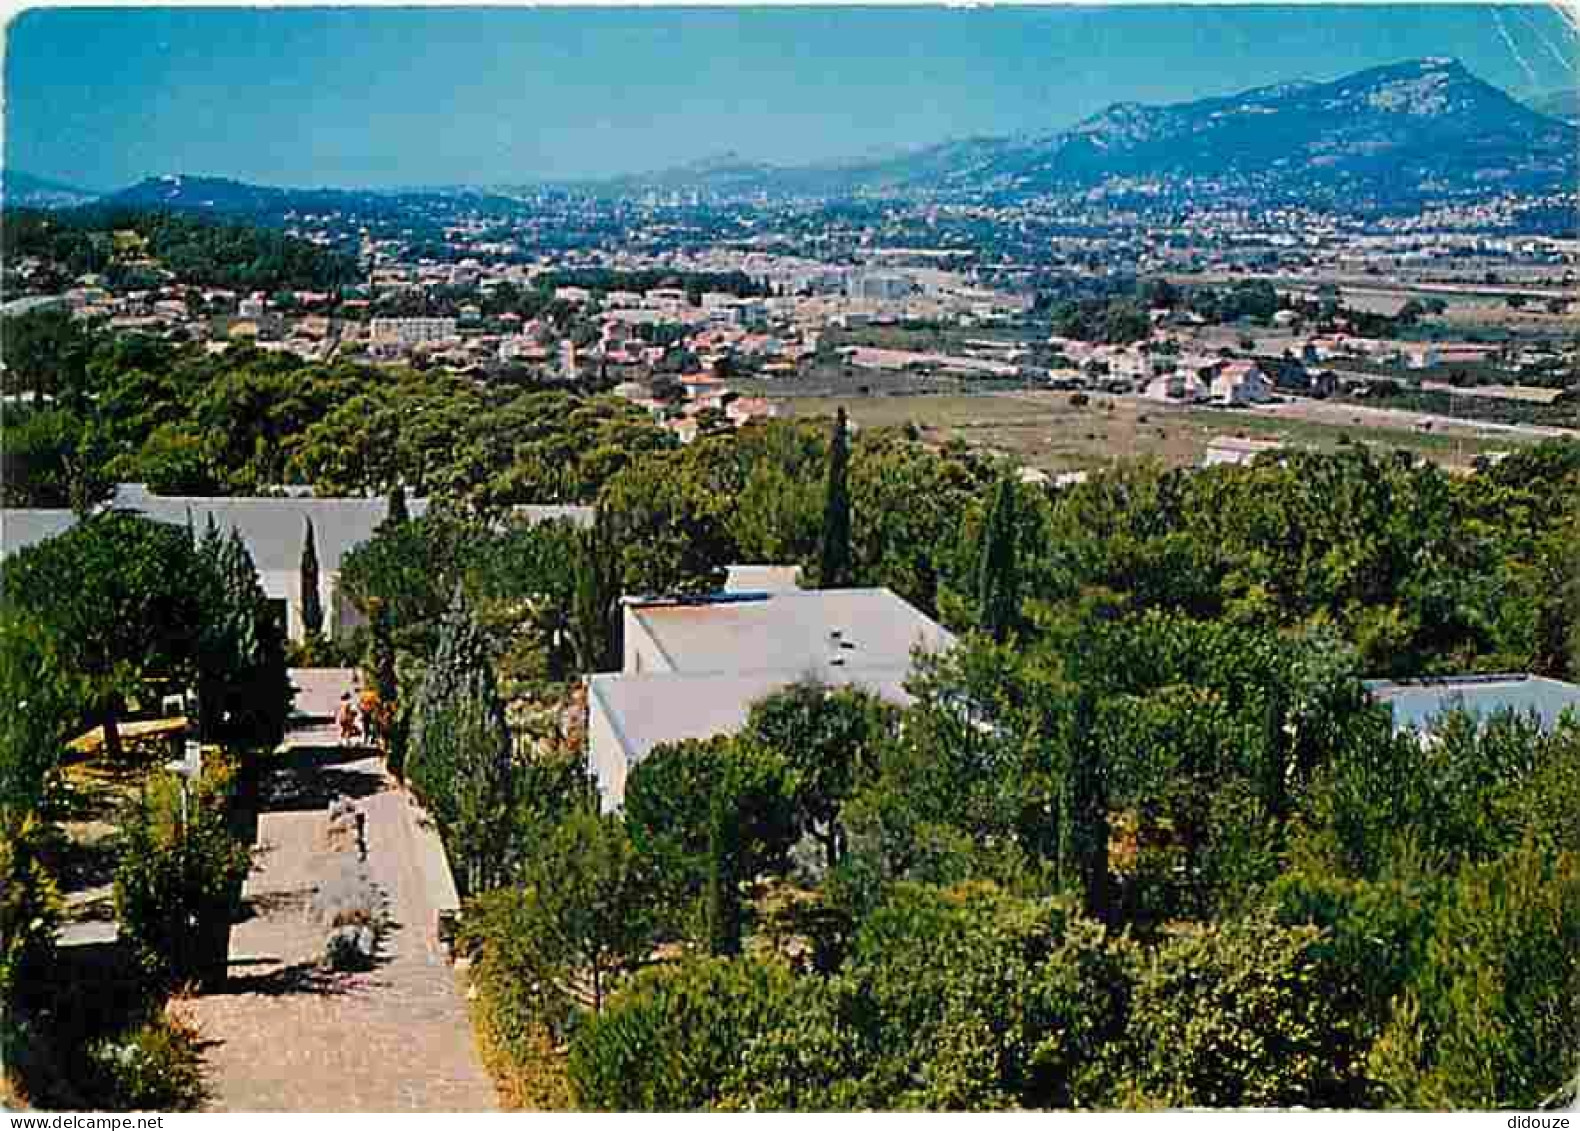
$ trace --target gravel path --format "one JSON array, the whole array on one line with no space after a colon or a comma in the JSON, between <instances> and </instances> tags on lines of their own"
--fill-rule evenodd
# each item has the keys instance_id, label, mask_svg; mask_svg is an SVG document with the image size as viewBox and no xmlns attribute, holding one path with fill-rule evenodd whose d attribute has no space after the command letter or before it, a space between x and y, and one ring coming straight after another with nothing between
<instances>
[{"instance_id":1,"label":"gravel path","mask_svg":"<svg viewBox=\"0 0 1580 1131\"><path fill-rule=\"evenodd\" d=\"M378 759L334 746L333 727L321 725L293 732L281 766L263 786L257 835L258 866L243 890L251 916L232 930L229 983L224 991L196 997L189 1005L205 1039L213 1111L497 1111L496 1093L476 1053L466 1005L454 973L431 936L433 909L407 797L389 782ZM334 975L318 967L327 928L313 922L308 913L315 885L340 867L346 853L333 851L324 840L327 803L337 794L351 795L366 814L369 874L386 898L390 923L370 972ZM330 678L313 673L313 696L332 704L338 697Z\"/></svg>"}]
</instances>

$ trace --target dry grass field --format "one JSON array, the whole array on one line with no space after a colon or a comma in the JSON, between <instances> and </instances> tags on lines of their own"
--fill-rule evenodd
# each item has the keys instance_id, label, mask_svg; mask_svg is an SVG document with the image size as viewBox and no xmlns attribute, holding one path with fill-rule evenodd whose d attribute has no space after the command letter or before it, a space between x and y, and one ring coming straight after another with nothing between
<instances>
[{"instance_id":1,"label":"dry grass field","mask_svg":"<svg viewBox=\"0 0 1580 1131\"><path fill-rule=\"evenodd\" d=\"M1238 410L1167 407L1136 398L1093 394L1085 405L1071 404L1072 393L1038 391L966 395L795 397L782 402L798 417L828 417L841 405L858 427L916 426L925 438L939 444L953 437L1051 473L1097 468L1129 457L1154 458L1171 467L1199 464L1212 438L1223 435L1276 440L1298 446L1330 451L1355 441L1383 449L1406 449L1447 466L1468 466L1476 455L1532 442L1529 436L1483 433L1468 427L1447 433L1422 432L1405 425L1391 426L1372 412L1312 419L1297 415L1275 416Z\"/></svg>"}]
</instances>

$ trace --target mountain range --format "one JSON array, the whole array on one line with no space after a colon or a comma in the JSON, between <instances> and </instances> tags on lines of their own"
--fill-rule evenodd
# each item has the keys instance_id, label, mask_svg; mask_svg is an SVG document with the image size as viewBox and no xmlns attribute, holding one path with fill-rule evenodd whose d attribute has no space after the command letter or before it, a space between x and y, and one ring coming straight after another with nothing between
<instances>
[{"instance_id":1,"label":"mountain range","mask_svg":"<svg viewBox=\"0 0 1580 1131\"><path fill-rule=\"evenodd\" d=\"M1528 189L1574 184L1578 133L1572 124L1536 111L1473 75L1457 60L1432 58L1373 68L1330 82L1289 82L1220 97L1167 105L1115 104L1065 130L1041 135L960 140L888 159L788 168L728 159L580 187L617 195L664 189L825 193L851 192L1020 194L1089 188L1117 182L1161 182L1209 192L1217 181L1226 190L1384 200L1479 191L1495 186Z\"/></svg>"},{"instance_id":2,"label":"mountain range","mask_svg":"<svg viewBox=\"0 0 1580 1131\"><path fill-rule=\"evenodd\" d=\"M1575 187L1580 135L1574 123L1523 104L1449 58L1424 58L1373 68L1327 82L1293 81L1219 97L1165 105L1118 102L1065 130L1040 134L955 140L908 153L799 166L777 166L729 154L660 172L549 186L612 198L681 191L731 198L755 195L825 197L869 195L1013 198L1100 189L1257 203L1278 200L1390 205L1506 190L1548 191ZM219 178L165 175L102 198L105 203L180 208L267 218L317 210L378 211L405 199L508 209L512 190L434 189L381 192L359 190L267 188ZM8 172L5 188L13 203L12 186L38 179ZM1573 101L1550 107L1561 114Z\"/></svg>"}]
</instances>

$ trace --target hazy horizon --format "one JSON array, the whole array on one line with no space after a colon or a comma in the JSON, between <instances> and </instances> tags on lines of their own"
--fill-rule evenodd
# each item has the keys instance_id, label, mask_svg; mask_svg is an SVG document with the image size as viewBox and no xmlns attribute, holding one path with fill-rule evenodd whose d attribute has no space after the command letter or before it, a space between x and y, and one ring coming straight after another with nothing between
<instances>
[{"instance_id":1,"label":"hazy horizon","mask_svg":"<svg viewBox=\"0 0 1580 1131\"><path fill-rule=\"evenodd\" d=\"M796 165L905 151L964 137L1056 132L1116 101L1179 102L1293 79L1327 80L1361 69L1421 56L1454 56L1480 77L1522 98L1574 84L1576 47L1557 13L1543 6L1343 7L496 9L49 9L25 12L7 26L5 73L5 168L83 187L109 191L166 172L222 176L266 185L359 187L531 183L649 172L734 153L747 160Z\"/></svg>"}]
</instances>

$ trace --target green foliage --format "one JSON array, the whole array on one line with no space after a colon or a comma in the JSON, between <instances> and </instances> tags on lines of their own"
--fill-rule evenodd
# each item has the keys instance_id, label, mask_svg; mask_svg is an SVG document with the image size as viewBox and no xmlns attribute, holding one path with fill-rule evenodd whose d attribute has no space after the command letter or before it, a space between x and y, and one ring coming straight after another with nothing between
<instances>
[{"instance_id":1,"label":"green foliage","mask_svg":"<svg viewBox=\"0 0 1580 1131\"><path fill-rule=\"evenodd\" d=\"M845 835L840 823L841 808L861 778L871 773L876 764L878 746L894 728L896 711L871 694L851 687L829 688L816 682L802 681L769 696L752 706L742 741L780 759L789 767L799 824L822 845L829 868L837 864L844 850Z\"/></svg>"},{"instance_id":2,"label":"green foliage","mask_svg":"<svg viewBox=\"0 0 1580 1131\"><path fill-rule=\"evenodd\" d=\"M197 1111L210 1096L204 1078L201 1034L190 1024L167 1013L161 1013L118 1036L99 1040L88 1051L91 1079L83 1082L95 1101L94 1108L111 1111Z\"/></svg>"},{"instance_id":3,"label":"green foliage","mask_svg":"<svg viewBox=\"0 0 1580 1131\"><path fill-rule=\"evenodd\" d=\"M593 528L579 536L574 561L574 585L570 616L570 633L579 672L592 673L614 670L620 665L621 574L613 534L600 511Z\"/></svg>"},{"instance_id":4,"label":"green foliage","mask_svg":"<svg viewBox=\"0 0 1580 1131\"><path fill-rule=\"evenodd\" d=\"M222 537L211 520L197 546L208 588L203 594L204 623L199 645L201 732L207 739L243 741L270 749L282 740L294 693L288 680L285 628L262 588L251 556L236 530Z\"/></svg>"},{"instance_id":5,"label":"green foliage","mask_svg":"<svg viewBox=\"0 0 1580 1131\"><path fill-rule=\"evenodd\" d=\"M945 890L903 885L861 925L842 973L851 1007L860 1021L866 1060L853 1066L865 1076L864 1089L878 1106L954 1110L1081 1106L1105 1102L1108 1047L1122 1032L1128 988L1122 966L1105 942L1103 929L1058 900L1018 900L989 885L967 885Z\"/></svg>"},{"instance_id":6,"label":"green foliage","mask_svg":"<svg viewBox=\"0 0 1580 1131\"><path fill-rule=\"evenodd\" d=\"M1552 1101L1580 1075L1580 857L1568 851L1552 855L1528 843L1491 862L1462 870L1433 924L1420 964L1371 1054L1371 1066L1391 1102L1411 1108L1530 1109Z\"/></svg>"},{"instance_id":7,"label":"green foliage","mask_svg":"<svg viewBox=\"0 0 1580 1131\"><path fill-rule=\"evenodd\" d=\"M57 887L40 859L41 826L34 818L0 828L0 1020L8 1016L18 995L41 979L54 954L55 936L62 905ZM9 1038L0 1032L0 1041Z\"/></svg>"},{"instance_id":8,"label":"green foliage","mask_svg":"<svg viewBox=\"0 0 1580 1131\"><path fill-rule=\"evenodd\" d=\"M719 737L707 740L688 740L656 747L630 772L623 803L626 823L639 850L649 859L675 900L693 899L702 891L719 854L718 825L729 825L729 861L721 883L733 884L785 869L790 848L799 835L790 770L783 757L742 740Z\"/></svg>"},{"instance_id":9,"label":"green foliage","mask_svg":"<svg viewBox=\"0 0 1580 1131\"><path fill-rule=\"evenodd\" d=\"M797 996L795 981L788 968L777 962L748 958L691 960L642 972L612 999L605 1011L578 1026L569 1053L569 1070L580 1108L598 1111L696 1111L716 1107L735 1073L744 1047L758 1034L792 1023Z\"/></svg>"},{"instance_id":10,"label":"green foliage","mask_svg":"<svg viewBox=\"0 0 1580 1131\"><path fill-rule=\"evenodd\" d=\"M1486 861L1516 846L1530 829L1553 826L1549 807L1554 797L1580 797L1579 739L1573 726L1544 737L1534 722L1509 713L1480 722L1459 711L1438 720L1432 737L1381 735L1343 747L1322 767L1309 794L1307 847L1347 873L1369 878L1397 870L1405 860L1424 869L1454 871L1463 863Z\"/></svg>"},{"instance_id":11,"label":"green foliage","mask_svg":"<svg viewBox=\"0 0 1580 1131\"><path fill-rule=\"evenodd\" d=\"M159 674L185 680L196 674L205 613L200 599L209 582L187 531L115 511L92 517L64 533L7 558L2 575L7 600L28 611L55 648L61 667L88 682L89 698L107 727L106 746L112 757L120 754L115 719L122 697L136 690L145 676Z\"/></svg>"},{"instance_id":12,"label":"green foliage","mask_svg":"<svg viewBox=\"0 0 1580 1131\"><path fill-rule=\"evenodd\" d=\"M49 778L81 712L82 683L63 665L56 642L42 623L8 601L0 610L0 699L10 706L0 716L0 835L14 835L26 820L39 812Z\"/></svg>"},{"instance_id":13,"label":"green foliage","mask_svg":"<svg viewBox=\"0 0 1580 1131\"><path fill-rule=\"evenodd\" d=\"M1013 482L1006 478L1001 480L995 492L982 537L976 580L976 593L979 627L998 644L1003 644L1014 629L1019 616L1020 595L1017 568L1017 539L1016 490Z\"/></svg>"},{"instance_id":14,"label":"green foliage","mask_svg":"<svg viewBox=\"0 0 1580 1131\"><path fill-rule=\"evenodd\" d=\"M598 497L600 516L607 516L608 537L601 545L617 557L619 581L624 593L657 595L710 593L722 586L725 565L735 556L726 526L727 502L687 474L681 457L656 453L641 458L612 477Z\"/></svg>"},{"instance_id":15,"label":"green foliage","mask_svg":"<svg viewBox=\"0 0 1580 1131\"><path fill-rule=\"evenodd\" d=\"M342 561L340 587L366 616L378 602L387 609L397 643L430 654L437 642L438 624L487 535L478 524L442 507L410 522L383 525L370 540L354 548Z\"/></svg>"},{"instance_id":16,"label":"green foliage","mask_svg":"<svg viewBox=\"0 0 1580 1131\"><path fill-rule=\"evenodd\" d=\"M656 896L649 870L616 815L601 816L584 809L571 812L549 834L533 845L521 871L519 886L498 888L468 901L461 945L475 954L497 982L507 985L523 1025L541 1025L556 1039L564 1036L582 1010L600 1011L620 979L647 959L653 941Z\"/></svg>"},{"instance_id":17,"label":"green foliage","mask_svg":"<svg viewBox=\"0 0 1580 1131\"><path fill-rule=\"evenodd\" d=\"M322 635L324 618L320 587L319 571L313 526L310 517L305 523L305 532L300 562L301 615L305 635L310 641Z\"/></svg>"},{"instance_id":18,"label":"green foliage","mask_svg":"<svg viewBox=\"0 0 1580 1131\"><path fill-rule=\"evenodd\" d=\"M1138 956L1126 1038L1130 1059L1127 1067L1128 1103L1159 1107L1347 1106L1359 1071L1356 1060L1362 1051L1344 1017L1335 1007L1323 982L1322 932L1312 927L1280 927L1265 917L1224 921L1186 932Z\"/></svg>"},{"instance_id":19,"label":"green foliage","mask_svg":"<svg viewBox=\"0 0 1580 1131\"><path fill-rule=\"evenodd\" d=\"M1051 329L1054 335L1083 341L1113 344L1127 344L1147 338L1150 327L1147 312L1129 298L1112 298L1061 302L1050 310Z\"/></svg>"},{"instance_id":20,"label":"green foliage","mask_svg":"<svg viewBox=\"0 0 1580 1131\"><path fill-rule=\"evenodd\" d=\"M488 646L458 590L414 705L412 731L404 768L407 779L423 800L444 833L458 868L463 891L477 893L503 881L500 846L511 815L513 780L512 742L495 685Z\"/></svg>"},{"instance_id":21,"label":"green foliage","mask_svg":"<svg viewBox=\"0 0 1580 1131\"><path fill-rule=\"evenodd\" d=\"M0 458L4 481L0 485L0 496L6 507L71 508L81 513L102 500L111 490L104 465L108 455L105 431L72 410L18 406L6 408L3 451Z\"/></svg>"},{"instance_id":22,"label":"green foliage","mask_svg":"<svg viewBox=\"0 0 1580 1131\"><path fill-rule=\"evenodd\" d=\"M211 984L223 979L226 969L230 923L240 906L241 886L251 866L250 850L230 832L220 794L204 785L184 786L179 776L160 771L153 773L123 819L121 854L115 877L115 902L121 933L149 974L172 986L191 980Z\"/></svg>"},{"instance_id":23,"label":"green foliage","mask_svg":"<svg viewBox=\"0 0 1580 1131\"><path fill-rule=\"evenodd\" d=\"M35 397L55 397L79 409L86 389L87 365L92 346L89 332L66 309L49 308L0 318L0 346L6 358L9 390L17 392L27 391Z\"/></svg>"}]
</instances>

